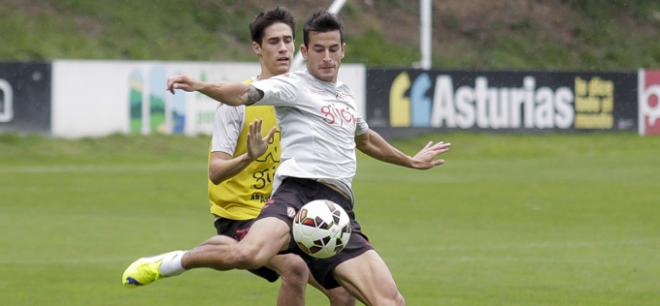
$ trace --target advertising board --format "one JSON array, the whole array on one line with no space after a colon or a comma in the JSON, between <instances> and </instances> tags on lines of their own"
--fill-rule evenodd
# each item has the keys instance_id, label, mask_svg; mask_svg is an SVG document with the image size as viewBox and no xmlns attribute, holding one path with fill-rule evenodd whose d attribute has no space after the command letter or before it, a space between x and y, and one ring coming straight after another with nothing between
<instances>
[{"instance_id":1,"label":"advertising board","mask_svg":"<svg viewBox=\"0 0 660 306\"><path fill-rule=\"evenodd\" d=\"M46 134L50 133L51 97L51 65L46 63L0 63L0 132L42 133Z\"/></svg>"},{"instance_id":2,"label":"advertising board","mask_svg":"<svg viewBox=\"0 0 660 306\"><path fill-rule=\"evenodd\" d=\"M637 77L635 73L621 72L548 72L500 71L496 72L462 71L426 71L414 69L367 69L367 122L373 127L435 128L481 130L637 130Z\"/></svg>"}]
</instances>

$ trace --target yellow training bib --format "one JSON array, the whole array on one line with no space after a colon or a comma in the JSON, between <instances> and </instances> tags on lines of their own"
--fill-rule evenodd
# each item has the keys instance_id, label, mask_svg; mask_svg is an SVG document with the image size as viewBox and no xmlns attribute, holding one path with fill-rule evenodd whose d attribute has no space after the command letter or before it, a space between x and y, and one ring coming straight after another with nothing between
<instances>
[{"instance_id":1,"label":"yellow training bib","mask_svg":"<svg viewBox=\"0 0 660 306\"><path fill-rule=\"evenodd\" d=\"M211 213L221 217L236 220L244 220L256 218L260 212L263 206L270 196L272 191L272 184L275 171L280 161L280 132L278 131L274 136L266 152L237 174L216 186L208 179L208 190ZM239 156L247 152L247 136L250 123L258 119L262 119L262 136L266 136L272 127L277 127L277 122L274 106L246 106L245 111L245 120L237 142L233 157Z\"/></svg>"}]
</instances>

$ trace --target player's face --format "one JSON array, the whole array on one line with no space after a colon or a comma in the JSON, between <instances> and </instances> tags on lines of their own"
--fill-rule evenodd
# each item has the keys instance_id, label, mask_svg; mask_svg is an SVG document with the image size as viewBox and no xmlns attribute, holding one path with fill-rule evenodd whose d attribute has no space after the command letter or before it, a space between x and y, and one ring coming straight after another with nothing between
<instances>
[{"instance_id":1,"label":"player's face","mask_svg":"<svg viewBox=\"0 0 660 306\"><path fill-rule=\"evenodd\" d=\"M264 29L264 35L260 45L253 41L253 50L260 58L262 69L262 74L277 75L288 72L290 68L292 55L294 48L294 43L292 31L290 27L283 23L275 23Z\"/></svg>"},{"instance_id":2,"label":"player's face","mask_svg":"<svg viewBox=\"0 0 660 306\"><path fill-rule=\"evenodd\" d=\"M345 53L345 43L341 43L341 35L338 30L327 32L309 32L309 36L308 46L301 46L301 50L307 62L307 66L310 73L318 79L327 82L336 82L337 78L338 70Z\"/></svg>"}]
</instances>

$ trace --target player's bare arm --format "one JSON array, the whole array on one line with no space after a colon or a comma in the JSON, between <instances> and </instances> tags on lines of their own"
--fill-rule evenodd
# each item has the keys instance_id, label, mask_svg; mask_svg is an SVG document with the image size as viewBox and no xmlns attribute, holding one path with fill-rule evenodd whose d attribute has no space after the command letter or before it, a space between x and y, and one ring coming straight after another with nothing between
<instances>
[{"instance_id":1,"label":"player's bare arm","mask_svg":"<svg viewBox=\"0 0 660 306\"><path fill-rule=\"evenodd\" d=\"M372 157L382 161L406 167L417 169L427 169L444 164L445 161L441 159L435 159L438 155L449 151L451 144L440 141L436 143L430 142L416 154L414 156L410 156L402 152L387 142L384 138L374 131L370 130L369 131L356 137L356 146L362 152Z\"/></svg>"},{"instance_id":2,"label":"player's bare arm","mask_svg":"<svg viewBox=\"0 0 660 306\"><path fill-rule=\"evenodd\" d=\"M234 158L232 155L222 152L212 152L208 170L209 178L213 184L217 185L239 173L243 169L248 166L251 162L247 156L247 154L243 154Z\"/></svg>"},{"instance_id":3,"label":"player's bare arm","mask_svg":"<svg viewBox=\"0 0 660 306\"><path fill-rule=\"evenodd\" d=\"M262 138L261 129L263 120L259 119L249 124L248 136L247 152L236 157L224 152L212 152L208 171L210 180L217 185L239 173L249 165L253 161L265 153L277 129L273 127L266 136Z\"/></svg>"},{"instance_id":4,"label":"player's bare arm","mask_svg":"<svg viewBox=\"0 0 660 306\"><path fill-rule=\"evenodd\" d=\"M241 83L215 83L203 82L184 75L176 75L168 79L167 84L167 90L174 94L174 90L178 89L190 92L197 91L215 100L227 105L236 106L247 104L252 104L260 100L263 96L263 92L257 89L252 86Z\"/></svg>"}]
</instances>

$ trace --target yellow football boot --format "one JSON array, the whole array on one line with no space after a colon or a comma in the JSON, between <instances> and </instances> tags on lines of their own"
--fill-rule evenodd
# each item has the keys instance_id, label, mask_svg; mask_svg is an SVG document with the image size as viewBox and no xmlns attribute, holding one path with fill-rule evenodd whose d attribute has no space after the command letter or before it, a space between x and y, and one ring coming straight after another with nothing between
<instances>
[{"instance_id":1,"label":"yellow football boot","mask_svg":"<svg viewBox=\"0 0 660 306\"><path fill-rule=\"evenodd\" d=\"M122 279L122 284L128 288L132 288L149 284L159 279L166 277L160 273L160 267L164 257L171 256L175 253L180 253L183 251L174 251L168 253L147 257L143 257L135 261L123 272Z\"/></svg>"}]
</instances>

